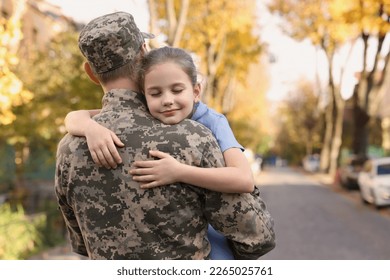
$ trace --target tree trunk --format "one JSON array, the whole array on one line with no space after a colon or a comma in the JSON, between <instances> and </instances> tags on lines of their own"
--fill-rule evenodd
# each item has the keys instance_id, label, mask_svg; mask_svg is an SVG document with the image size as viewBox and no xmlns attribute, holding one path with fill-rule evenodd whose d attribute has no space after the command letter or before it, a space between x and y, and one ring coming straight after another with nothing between
<instances>
[{"instance_id":1,"label":"tree trunk","mask_svg":"<svg viewBox=\"0 0 390 280\"><path fill-rule=\"evenodd\" d=\"M335 117L334 134L332 140L331 150L330 157L330 162L328 174L331 175L331 178L334 178L337 169L338 163L338 159L342 142L343 122L344 110L345 104L343 100L340 95L341 94L335 93L339 95L335 98L337 102L335 102L336 108L335 113L336 113Z\"/></svg>"},{"instance_id":2,"label":"tree trunk","mask_svg":"<svg viewBox=\"0 0 390 280\"><path fill-rule=\"evenodd\" d=\"M157 36L160 32L160 31L157 24L157 12L156 7L155 0L148 0L148 6L150 18L149 20L150 30L151 33ZM149 43L151 48L156 48L160 47L158 42L156 41L158 40L150 40L150 42Z\"/></svg>"},{"instance_id":3,"label":"tree trunk","mask_svg":"<svg viewBox=\"0 0 390 280\"><path fill-rule=\"evenodd\" d=\"M167 41L168 45L174 47L178 47L181 40L185 25L186 25L187 16L189 8L189 0L181 0L180 11L179 15L177 18L174 4L174 0L166 0L166 7L168 23L169 28L168 29L168 36Z\"/></svg>"},{"instance_id":4,"label":"tree trunk","mask_svg":"<svg viewBox=\"0 0 390 280\"><path fill-rule=\"evenodd\" d=\"M221 42L219 46L213 45L210 42L206 48L206 62L207 72L205 90L204 89L203 99L205 103L209 104L209 106L219 110L222 103L216 99L216 77L218 67L222 62L224 55L226 47L226 37L224 37ZM220 99L223 100L223 95Z\"/></svg>"},{"instance_id":5,"label":"tree trunk","mask_svg":"<svg viewBox=\"0 0 390 280\"><path fill-rule=\"evenodd\" d=\"M335 126L335 113L336 107L335 90L333 78L333 54L331 51L327 51L327 47L323 46L323 49L326 55L328 63L328 81L327 96L329 97L328 104L326 108L325 117L325 127L324 144L321 152L320 167L321 172L329 172L331 161L333 141Z\"/></svg>"},{"instance_id":6,"label":"tree trunk","mask_svg":"<svg viewBox=\"0 0 390 280\"><path fill-rule=\"evenodd\" d=\"M359 98L357 90L355 90L352 97L353 99L353 114L354 118L353 139L353 149L352 149L354 154L364 156L366 155L366 144L362 142L366 140L365 139L363 129L367 124L369 120L369 116L367 114L361 107L359 103Z\"/></svg>"},{"instance_id":7,"label":"tree trunk","mask_svg":"<svg viewBox=\"0 0 390 280\"><path fill-rule=\"evenodd\" d=\"M364 47L363 52L363 68L358 85L358 96L353 100L359 104L354 104L354 116L355 140L354 151L356 154L366 156L368 152L370 131L369 122L372 115L378 112L374 111L371 105L371 100L374 100L374 104L380 88L384 81L384 74L386 71L389 58L388 53L384 61L385 63L383 70L382 77L376 77L377 73L378 65L381 59L381 54L386 35L378 35L378 44L376 50L372 69L369 72L367 68L368 56L368 50L369 46L368 44L369 34L362 32L361 38L362 38Z\"/></svg>"},{"instance_id":8,"label":"tree trunk","mask_svg":"<svg viewBox=\"0 0 390 280\"><path fill-rule=\"evenodd\" d=\"M185 27L190 3L189 0L182 0L181 3L180 12L177 18L176 13L174 6L174 0L168 0L165 5L166 11L166 19L168 23L167 45L174 47L179 47L179 46L183 33ZM156 35L161 32L160 31L157 25L157 12L155 0L148 0L149 11L150 17L150 32ZM151 47L155 48L160 47L157 41L153 40L151 42Z\"/></svg>"},{"instance_id":9,"label":"tree trunk","mask_svg":"<svg viewBox=\"0 0 390 280\"><path fill-rule=\"evenodd\" d=\"M333 115L334 105L333 100L330 100L325 110L325 131L323 145L321 152L320 165L320 171L323 172L327 172L329 168L330 162L330 156L332 139L334 127L333 119Z\"/></svg>"}]
</instances>

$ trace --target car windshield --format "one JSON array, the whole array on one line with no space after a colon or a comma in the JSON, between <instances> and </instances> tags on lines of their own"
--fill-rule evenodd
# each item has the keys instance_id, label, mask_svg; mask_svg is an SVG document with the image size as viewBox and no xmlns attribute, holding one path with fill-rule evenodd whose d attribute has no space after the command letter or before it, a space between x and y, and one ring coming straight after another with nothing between
<instances>
[{"instance_id":1,"label":"car windshield","mask_svg":"<svg viewBox=\"0 0 390 280\"><path fill-rule=\"evenodd\" d=\"M377 167L377 174L380 175L390 175L390 162L389 164L385 164L379 165Z\"/></svg>"}]
</instances>

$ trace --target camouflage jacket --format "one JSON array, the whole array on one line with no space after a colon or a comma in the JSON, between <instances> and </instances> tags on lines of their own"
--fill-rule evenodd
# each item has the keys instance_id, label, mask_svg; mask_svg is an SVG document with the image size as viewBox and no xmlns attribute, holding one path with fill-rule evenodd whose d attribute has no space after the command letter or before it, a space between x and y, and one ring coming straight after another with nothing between
<instances>
[{"instance_id":1,"label":"camouflage jacket","mask_svg":"<svg viewBox=\"0 0 390 280\"><path fill-rule=\"evenodd\" d=\"M179 183L151 189L141 189L138 183L133 181L129 171L133 161L148 159L148 150L156 149L169 153L181 162L201 167L220 167L224 164L223 157L216 141L208 129L192 120L185 120L176 125L165 125L152 118L147 112L142 95L127 90L113 90L104 95L102 112L94 119L114 131L126 146L119 149L124 163L113 169L109 170L94 164L84 137L65 136L58 145L55 180L55 190L61 211L64 217L74 252L87 256L91 259L208 259L210 248L206 233L208 222L230 240L236 259L255 259L272 249L275 245L272 221L258 193L248 194L223 194L192 186Z\"/></svg>"}]
</instances>

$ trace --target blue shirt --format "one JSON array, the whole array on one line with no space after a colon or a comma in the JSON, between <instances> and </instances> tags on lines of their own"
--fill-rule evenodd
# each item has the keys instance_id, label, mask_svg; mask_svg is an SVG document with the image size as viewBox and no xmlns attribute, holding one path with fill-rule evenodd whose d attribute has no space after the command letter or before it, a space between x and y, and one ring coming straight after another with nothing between
<instances>
[{"instance_id":1,"label":"blue shirt","mask_svg":"<svg viewBox=\"0 0 390 280\"><path fill-rule=\"evenodd\" d=\"M239 144L234 135L231 129L227 119L223 114L221 114L210 108L205 104L200 101L195 104L195 111L191 119L196 121L202 124L211 130L217 141L220 147L222 152L223 152L230 148L238 148L244 151L244 148Z\"/></svg>"}]
</instances>

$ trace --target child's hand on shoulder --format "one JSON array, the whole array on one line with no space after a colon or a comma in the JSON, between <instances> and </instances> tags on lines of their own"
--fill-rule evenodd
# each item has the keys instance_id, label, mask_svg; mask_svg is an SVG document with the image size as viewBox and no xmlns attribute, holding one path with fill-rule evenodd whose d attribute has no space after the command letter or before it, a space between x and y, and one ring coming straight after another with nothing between
<instances>
[{"instance_id":1,"label":"child's hand on shoulder","mask_svg":"<svg viewBox=\"0 0 390 280\"><path fill-rule=\"evenodd\" d=\"M86 129L85 134L87 141L88 147L91 153L94 162L100 166L103 166L109 169L112 168L116 168L118 164L122 164L122 160L116 147L123 147L124 145L114 132L103 126L94 121L92 121L90 126Z\"/></svg>"}]
</instances>

